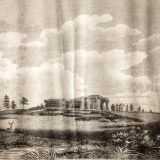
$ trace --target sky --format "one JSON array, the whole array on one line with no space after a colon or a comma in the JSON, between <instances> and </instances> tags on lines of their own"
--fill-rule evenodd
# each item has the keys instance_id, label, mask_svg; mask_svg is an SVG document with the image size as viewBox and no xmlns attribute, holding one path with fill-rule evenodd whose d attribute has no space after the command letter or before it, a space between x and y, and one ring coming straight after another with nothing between
<instances>
[{"instance_id":1,"label":"sky","mask_svg":"<svg viewBox=\"0 0 160 160\"><path fill-rule=\"evenodd\" d=\"M0 0L0 100L2 101L5 94L7 94L18 103L21 97L24 96L28 98L30 107L38 105L46 99L53 98L70 98L91 95L101 95L109 97L110 103L133 103L141 106L146 110L160 111L159 101L160 103L160 69L159 65L160 59L160 22L159 18L160 12L160 0L64 0Z\"/></svg>"}]
</instances>

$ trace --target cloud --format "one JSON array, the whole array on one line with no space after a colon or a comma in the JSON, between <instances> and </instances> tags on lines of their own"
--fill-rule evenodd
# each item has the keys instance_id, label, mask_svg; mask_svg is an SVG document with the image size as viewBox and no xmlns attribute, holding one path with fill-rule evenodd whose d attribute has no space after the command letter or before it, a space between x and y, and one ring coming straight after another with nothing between
<instances>
[{"instance_id":1,"label":"cloud","mask_svg":"<svg viewBox=\"0 0 160 160\"><path fill-rule=\"evenodd\" d=\"M112 20L114 18L109 14L105 14L100 16L96 15L81 15L77 16L75 20L71 20L64 23L61 28L62 28L62 31L66 31L67 28L78 28L84 30L82 29L86 29L86 27L90 30L96 30L97 26L98 28L97 24L102 23L106 23Z\"/></svg>"},{"instance_id":2,"label":"cloud","mask_svg":"<svg viewBox=\"0 0 160 160\"><path fill-rule=\"evenodd\" d=\"M116 26L107 28L102 30L104 33L106 37L106 40L110 41L114 41L120 39L124 37L131 36L138 36L142 33L138 30L133 28L131 28L125 24L117 24Z\"/></svg>"},{"instance_id":3,"label":"cloud","mask_svg":"<svg viewBox=\"0 0 160 160\"><path fill-rule=\"evenodd\" d=\"M57 58L62 60L52 61L54 60L47 61L37 66L25 66L18 68L15 64L8 60L8 63L3 57L2 59L6 64L8 69L4 71L9 75L7 76L11 78L8 80L16 85L16 94L20 96L24 95L28 97L33 104L35 104L42 99L49 97L72 97L93 94L101 94L103 95L116 93L121 92L128 90L136 92L134 88L130 89L132 85L137 86L138 92L145 92L149 84L146 80L142 81L147 77L143 77L141 80L135 79L130 75L126 75L120 71L125 68L138 63L147 55L142 52L137 53L126 53L122 50L114 50L107 52L103 53L99 53L96 51L76 50L78 51L71 51L66 53L61 56L57 56ZM13 78L11 74L8 70L10 69L15 67L13 74ZM128 59L132 59L132 63L127 63ZM31 56L35 62L36 61L36 57ZM31 60L28 59L28 64ZM7 86L6 82L4 86ZM135 57L135 60L132 58ZM13 90L13 87L10 88ZM146 88L143 87L146 86Z\"/></svg>"},{"instance_id":4,"label":"cloud","mask_svg":"<svg viewBox=\"0 0 160 160\"><path fill-rule=\"evenodd\" d=\"M148 55L144 52L134 51L136 52L127 53L123 50L113 49L115 50L113 50L106 52L103 53L103 57L106 61L106 65L107 64L111 66L116 69L118 68L119 70L126 69L130 67L138 64L142 62Z\"/></svg>"},{"instance_id":5,"label":"cloud","mask_svg":"<svg viewBox=\"0 0 160 160\"><path fill-rule=\"evenodd\" d=\"M9 71L10 70L5 69L3 73L1 74L2 70L0 73L0 78L1 82L0 83L1 97L2 97L6 94L7 94L12 98L10 99L15 99L18 103L20 98L23 96L27 97L29 100L30 105L27 107L32 106L34 106L40 104L44 99L53 98L72 98L72 97L84 95L84 91L85 87L84 82L84 78L70 71L68 71L64 69L64 65L61 63L51 63L45 62L47 63L44 63L39 66L31 67L15 68L14 73ZM7 64L8 69L10 64Z\"/></svg>"},{"instance_id":6,"label":"cloud","mask_svg":"<svg viewBox=\"0 0 160 160\"><path fill-rule=\"evenodd\" d=\"M104 95L117 93L126 91L135 92L144 92L148 89L149 89L151 82L146 75L140 78L135 78L131 76L133 75L127 75L120 71L123 69L139 63L146 57L146 54L142 52L125 53L123 50L114 50L107 52L103 53L99 53L95 51L78 50L78 51L74 52L76 51L69 52L64 55L63 61L64 67L65 69L77 74L84 78L85 92L85 94L99 94ZM127 61L131 61L130 63Z\"/></svg>"},{"instance_id":7,"label":"cloud","mask_svg":"<svg viewBox=\"0 0 160 160\"><path fill-rule=\"evenodd\" d=\"M3 56L6 58L10 59L13 63L17 63L17 65L19 68L26 67L38 66L47 61L51 62L57 61L60 56L62 56L61 44L62 42L60 39L60 37L58 31L55 29L46 29L42 31L37 39L38 40L26 42L25 40L23 43L22 39L17 42L18 43L10 44L10 47L6 46L9 42L5 42L5 41L2 43L6 44L2 49L5 54Z\"/></svg>"},{"instance_id":8,"label":"cloud","mask_svg":"<svg viewBox=\"0 0 160 160\"><path fill-rule=\"evenodd\" d=\"M132 71L128 74L122 71L132 67L137 66L147 59L148 54L143 51L139 51L129 52L125 51L126 41L141 35L140 31L125 24L115 24L115 26L110 26L110 23L106 26L100 24L108 23L113 19L111 15L105 14L100 16L96 15L81 15L72 20L64 23L60 29L52 28L44 29L34 41L26 41L26 35L22 33L10 34L4 40L0 37L0 43L2 47L2 51L6 54L2 54L0 60L0 77L2 77L1 86L2 93L6 92L14 97L27 96L31 105L36 105L44 99L56 97L58 98L62 97L69 98L92 94L111 95L121 93L128 93L141 94L152 90L152 81L147 74L143 75L143 74L136 77L132 75ZM112 44L110 49L108 43ZM123 48L120 49L116 46L120 46ZM14 40L14 35L18 38ZM98 45L103 43L103 46ZM154 53L159 51L152 51Z\"/></svg>"},{"instance_id":9,"label":"cloud","mask_svg":"<svg viewBox=\"0 0 160 160\"><path fill-rule=\"evenodd\" d=\"M138 50L140 50L149 51L159 46L160 42L160 34L154 34L146 38L140 39L138 42L134 43L135 48Z\"/></svg>"},{"instance_id":10,"label":"cloud","mask_svg":"<svg viewBox=\"0 0 160 160\"><path fill-rule=\"evenodd\" d=\"M40 104L44 99L53 98L59 98L63 97L68 98L83 96L93 94L98 94L106 96L125 92L136 95L141 95L148 91L152 90L152 83L148 77L144 76L135 78L130 75L127 75L119 70L132 64L136 64L140 62L145 54L143 56L139 55L141 58L137 58L133 63L129 64L125 63L128 59L132 57L134 53L128 53L128 54L121 50L113 50L109 52L103 53L99 53L95 51L77 50L76 52L74 51L65 53L62 57L63 61L51 62L45 62L38 66L27 67L17 68L16 65L9 61L5 65L2 63L8 70L4 70L10 78L2 79L0 84L1 94L2 98L6 93L13 99L19 102L20 97L25 96L29 99L30 106L34 106ZM13 74L9 72L10 67L15 68ZM1 58L3 61L7 59Z\"/></svg>"},{"instance_id":11,"label":"cloud","mask_svg":"<svg viewBox=\"0 0 160 160\"><path fill-rule=\"evenodd\" d=\"M154 34L150 36L139 40L138 42L134 43L135 50L139 50L147 53L148 55L142 62L125 70L124 69L124 73L129 74L131 74L136 77L139 76L149 76L152 80L153 78L160 74L159 60L160 58L160 49L159 45L160 41L160 34Z\"/></svg>"},{"instance_id":12,"label":"cloud","mask_svg":"<svg viewBox=\"0 0 160 160\"><path fill-rule=\"evenodd\" d=\"M77 16L74 20L67 21L59 28L48 28L42 31L36 39L32 41L27 41L26 39L27 35L22 33L17 32L13 34L5 33L7 34L2 36L6 37L4 36L10 35L11 38L7 38L7 42L2 39L0 42L4 44L3 50L5 53L5 57L10 59L13 63L17 63L17 67L38 66L47 61L61 61L64 53L71 51L84 49L89 51L94 50L100 52L110 50L118 46L125 47L126 45L125 41L125 37L136 36L141 33L136 29L131 28L124 24L118 24L114 26L109 27L105 27L98 25L102 23L106 23L110 22L113 18L110 14L104 14L99 16L97 15L81 15ZM12 42L10 44L8 39ZM9 43L10 47L7 46Z\"/></svg>"},{"instance_id":13,"label":"cloud","mask_svg":"<svg viewBox=\"0 0 160 160\"><path fill-rule=\"evenodd\" d=\"M141 36L141 32L137 29L131 28L125 24L117 24L114 26L106 27L99 25L102 23L107 23L113 19L110 15L104 15L100 16L94 15L91 16L87 15L79 15L76 19L65 22L61 27L62 37L64 41L64 49L66 52L70 50L77 49L75 50L84 49L91 50L96 46L98 46L94 49L99 50L97 49L102 50L102 48L106 48L104 49L107 50L107 47L99 47L98 44L102 46L103 41L105 44L112 43L113 47L115 47L119 45L124 47L126 45L126 40L128 43L128 39L132 40L137 37ZM125 43L121 43L122 41L125 42Z\"/></svg>"},{"instance_id":14,"label":"cloud","mask_svg":"<svg viewBox=\"0 0 160 160\"><path fill-rule=\"evenodd\" d=\"M64 23L61 28L62 32L66 32L71 29L72 30L74 30L78 32L82 32L84 31L89 32L87 31L93 32L97 32L97 31L102 33L108 35L107 40L112 41L116 40L116 38L121 38L127 36L136 36L141 34L141 32L137 29L131 28L125 24L118 24L114 26L108 27L103 27L98 24L105 23L106 23L112 20L113 18L111 15L107 14L101 16L95 15L91 15L93 16L87 15L79 15L75 20L71 20ZM117 36L119 37L114 37Z\"/></svg>"},{"instance_id":15,"label":"cloud","mask_svg":"<svg viewBox=\"0 0 160 160\"><path fill-rule=\"evenodd\" d=\"M156 76L160 74L159 59L160 61L160 47L157 47L149 51L148 52L148 56L140 63L136 65L132 66L125 70L124 69L124 73L129 74L131 74L136 77L139 76L144 76L142 75L148 76L152 79Z\"/></svg>"},{"instance_id":16,"label":"cloud","mask_svg":"<svg viewBox=\"0 0 160 160\"><path fill-rule=\"evenodd\" d=\"M28 42L23 44L23 46L30 47L42 47L42 48L47 46L49 44L47 44L50 40L50 38L55 39L59 38L58 37L59 31L55 28L47 28L49 29L44 29L40 34L37 40L35 41ZM54 45L53 43L52 45ZM57 43L56 44L57 46Z\"/></svg>"},{"instance_id":17,"label":"cloud","mask_svg":"<svg viewBox=\"0 0 160 160\"><path fill-rule=\"evenodd\" d=\"M5 47L16 47L20 45L21 45L22 41L27 37L27 34L18 32L4 32L0 33L0 45L2 48Z\"/></svg>"},{"instance_id":18,"label":"cloud","mask_svg":"<svg viewBox=\"0 0 160 160\"><path fill-rule=\"evenodd\" d=\"M0 51L0 80L3 81L10 79L12 79L14 77L17 70L17 64L13 63L8 59L7 58L3 58L4 53Z\"/></svg>"}]
</instances>

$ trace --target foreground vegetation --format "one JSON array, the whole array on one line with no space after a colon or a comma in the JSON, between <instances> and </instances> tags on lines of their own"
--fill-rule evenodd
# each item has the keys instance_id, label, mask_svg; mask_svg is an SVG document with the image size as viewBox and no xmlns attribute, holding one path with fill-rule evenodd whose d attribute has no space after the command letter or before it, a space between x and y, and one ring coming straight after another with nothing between
<instances>
[{"instance_id":1,"label":"foreground vegetation","mask_svg":"<svg viewBox=\"0 0 160 160\"><path fill-rule=\"evenodd\" d=\"M36 111L32 109L28 110L15 110L13 111L6 111L2 112L0 117L2 120L6 119L10 119L9 114L18 114L31 115L47 116L45 115L54 116L59 115L67 117L74 117L76 121L97 121L104 122L109 125L110 122L114 122L116 126L110 125L108 130L94 131L87 132L74 130L76 131L67 130L69 131L43 130L32 130L16 128L15 130L0 130L0 151L6 151L10 150L14 148L31 148L32 151L24 152L21 158L25 160L44 159L48 160L52 160L56 158L71 159L81 158L90 159L154 159L160 159L160 120L156 117L160 116L149 113L140 113L139 117L134 116L135 113L131 113L125 114L117 112L106 112L90 111L82 112L74 110L36 110ZM127 125L122 127L120 121L124 121ZM149 121L145 121L146 116Z\"/></svg>"},{"instance_id":2,"label":"foreground vegetation","mask_svg":"<svg viewBox=\"0 0 160 160\"><path fill-rule=\"evenodd\" d=\"M106 132L92 133L74 133L66 132L63 134L58 132L52 133L54 132L43 133L38 131L37 134L33 132L27 132L19 130L15 130L15 132L9 132L5 130L0 130L0 146L1 150L6 150L14 148L24 148L28 147L33 148L33 152L24 153L22 158L26 160L31 159L31 160L36 159L49 159L51 160L56 158L62 158L66 159L67 158L71 159L80 158L88 158L93 159L97 158L112 159L160 159L160 124L158 121L157 123L149 124L145 126L137 127L130 127L127 129Z\"/></svg>"},{"instance_id":3,"label":"foreground vegetation","mask_svg":"<svg viewBox=\"0 0 160 160\"><path fill-rule=\"evenodd\" d=\"M125 131L117 132L112 134L112 140L100 141L78 141L71 143L68 147L63 150L59 152L55 150L53 146L51 150L39 149L35 151L23 155L23 158L26 159L29 157L33 157L30 159L36 159L34 155L38 155L40 159L44 157L49 157L53 159L56 157L61 158L70 158L68 159L77 158L88 158L93 159L97 158L112 159L159 159L160 157L160 134L159 134L154 137L150 131L150 130L143 129L139 127L132 127L129 131Z\"/></svg>"}]
</instances>

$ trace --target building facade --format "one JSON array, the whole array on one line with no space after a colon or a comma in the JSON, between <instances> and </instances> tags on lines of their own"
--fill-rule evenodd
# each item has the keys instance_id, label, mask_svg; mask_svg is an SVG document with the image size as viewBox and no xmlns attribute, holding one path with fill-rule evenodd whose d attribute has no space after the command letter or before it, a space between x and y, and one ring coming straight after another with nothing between
<instances>
[{"instance_id":1,"label":"building facade","mask_svg":"<svg viewBox=\"0 0 160 160\"><path fill-rule=\"evenodd\" d=\"M83 97L82 97L71 99L66 100L54 99L45 100L45 106L48 107L61 107L63 106L65 108L73 108L83 110L109 110L108 106L109 100L108 98L97 95L89 95L91 96Z\"/></svg>"}]
</instances>

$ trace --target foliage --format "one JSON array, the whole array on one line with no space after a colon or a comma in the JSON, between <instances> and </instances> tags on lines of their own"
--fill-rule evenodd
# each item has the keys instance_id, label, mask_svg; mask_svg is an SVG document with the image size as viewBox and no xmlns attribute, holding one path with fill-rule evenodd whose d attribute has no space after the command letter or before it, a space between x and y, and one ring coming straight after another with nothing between
<instances>
[{"instance_id":1,"label":"foliage","mask_svg":"<svg viewBox=\"0 0 160 160\"><path fill-rule=\"evenodd\" d=\"M30 152L25 154L25 155L22 156L22 159L27 160L55 160L56 158L56 154L54 149L52 148L49 150L47 150L39 148L40 149L38 149L35 151Z\"/></svg>"},{"instance_id":2,"label":"foliage","mask_svg":"<svg viewBox=\"0 0 160 160\"><path fill-rule=\"evenodd\" d=\"M113 153L111 155L112 158L117 159L128 159L134 156L135 156L135 155L134 151L129 149L126 147L116 147L114 151L113 149Z\"/></svg>"},{"instance_id":3,"label":"foliage","mask_svg":"<svg viewBox=\"0 0 160 160\"><path fill-rule=\"evenodd\" d=\"M112 134L113 142L117 148L114 152L115 158L122 158L122 159L128 156L133 158L133 157L143 158L145 157L147 159L152 157L156 158L160 158L159 148L160 140L160 135L157 135L156 139L151 138L150 133L149 135L149 130L144 130L139 127L132 127L132 129L126 132L118 132L114 134Z\"/></svg>"},{"instance_id":4,"label":"foliage","mask_svg":"<svg viewBox=\"0 0 160 160\"><path fill-rule=\"evenodd\" d=\"M67 140L60 141L56 139L49 139L37 137L29 136L24 135L26 134L15 133L1 132L0 137L1 141L0 144L4 144L4 149L9 149L9 147L14 144L14 146L19 147L23 147L27 146L32 147L40 147L42 149L37 149L31 152L26 153L22 156L24 160L32 160L37 159L52 160L56 156L57 158L70 159L82 158L83 159L140 159L160 159L160 136L159 132L155 134L156 136L151 135L150 130L143 129L139 127L133 127L125 131L121 131L113 133L110 143L108 138L104 141L95 140L77 141L65 141ZM59 150L57 149L55 154L55 150L52 151L48 149L42 147L54 147L56 146L60 148L63 146L64 148ZM4 133L3 135L2 137L2 133Z\"/></svg>"},{"instance_id":5,"label":"foliage","mask_svg":"<svg viewBox=\"0 0 160 160\"><path fill-rule=\"evenodd\" d=\"M138 112L141 112L141 108L140 105L137 109Z\"/></svg>"},{"instance_id":6,"label":"foliage","mask_svg":"<svg viewBox=\"0 0 160 160\"><path fill-rule=\"evenodd\" d=\"M5 95L4 98L3 102L3 106L5 109L9 109L10 107L10 100L8 95Z\"/></svg>"},{"instance_id":7,"label":"foliage","mask_svg":"<svg viewBox=\"0 0 160 160\"><path fill-rule=\"evenodd\" d=\"M23 106L23 108L24 110L24 106L27 105L28 105L28 99L24 97L22 97L22 100L21 98L20 102Z\"/></svg>"},{"instance_id":8,"label":"foliage","mask_svg":"<svg viewBox=\"0 0 160 160\"><path fill-rule=\"evenodd\" d=\"M130 111L133 112L134 108L133 104L130 104Z\"/></svg>"},{"instance_id":9,"label":"foliage","mask_svg":"<svg viewBox=\"0 0 160 160\"><path fill-rule=\"evenodd\" d=\"M12 109L16 109L17 107L16 103L14 102L16 101L12 101L11 103L11 107Z\"/></svg>"}]
</instances>

